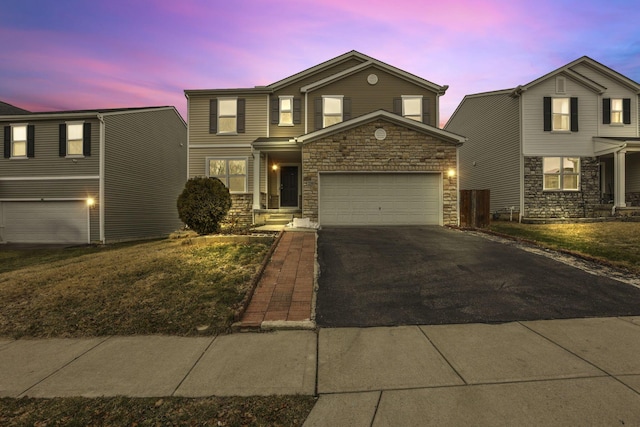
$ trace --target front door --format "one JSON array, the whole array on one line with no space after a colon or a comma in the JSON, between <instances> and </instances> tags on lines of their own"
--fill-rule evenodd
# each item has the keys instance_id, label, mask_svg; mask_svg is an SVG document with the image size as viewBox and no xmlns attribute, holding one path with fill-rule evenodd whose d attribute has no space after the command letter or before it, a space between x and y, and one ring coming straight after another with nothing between
<instances>
[{"instance_id":1,"label":"front door","mask_svg":"<svg viewBox=\"0 0 640 427\"><path fill-rule=\"evenodd\" d=\"M298 207L298 166L283 166L281 169L281 184L280 191L281 189L280 203L281 207Z\"/></svg>"}]
</instances>

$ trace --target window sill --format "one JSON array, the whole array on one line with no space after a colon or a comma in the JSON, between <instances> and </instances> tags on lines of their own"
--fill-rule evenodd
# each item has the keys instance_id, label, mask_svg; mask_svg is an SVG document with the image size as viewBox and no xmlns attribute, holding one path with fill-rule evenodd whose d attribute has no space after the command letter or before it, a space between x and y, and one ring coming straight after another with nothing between
<instances>
[{"instance_id":1,"label":"window sill","mask_svg":"<svg viewBox=\"0 0 640 427\"><path fill-rule=\"evenodd\" d=\"M238 135L238 132L219 132L215 134L219 136L231 136Z\"/></svg>"},{"instance_id":2,"label":"window sill","mask_svg":"<svg viewBox=\"0 0 640 427\"><path fill-rule=\"evenodd\" d=\"M626 125L623 123L610 123L609 126L612 127L623 127Z\"/></svg>"},{"instance_id":3,"label":"window sill","mask_svg":"<svg viewBox=\"0 0 640 427\"><path fill-rule=\"evenodd\" d=\"M281 127L292 127L295 125L293 124L280 124L279 122L278 126Z\"/></svg>"},{"instance_id":4,"label":"window sill","mask_svg":"<svg viewBox=\"0 0 640 427\"><path fill-rule=\"evenodd\" d=\"M556 192L567 192L576 193L581 191L577 189L576 189L543 189L543 192L549 193Z\"/></svg>"},{"instance_id":5,"label":"window sill","mask_svg":"<svg viewBox=\"0 0 640 427\"><path fill-rule=\"evenodd\" d=\"M570 134L575 133L569 130L552 130L551 133L554 134Z\"/></svg>"},{"instance_id":6,"label":"window sill","mask_svg":"<svg viewBox=\"0 0 640 427\"><path fill-rule=\"evenodd\" d=\"M83 155L69 155L65 156L65 158L70 159L76 159L85 158L85 156Z\"/></svg>"},{"instance_id":7,"label":"window sill","mask_svg":"<svg viewBox=\"0 0 640 427\"><path fill-rule=\"evenodd\" d=\"M26 156L17 156L15 157L10 157L9 160L27 160L30 158Z\"/></svg>"}]
</instances>

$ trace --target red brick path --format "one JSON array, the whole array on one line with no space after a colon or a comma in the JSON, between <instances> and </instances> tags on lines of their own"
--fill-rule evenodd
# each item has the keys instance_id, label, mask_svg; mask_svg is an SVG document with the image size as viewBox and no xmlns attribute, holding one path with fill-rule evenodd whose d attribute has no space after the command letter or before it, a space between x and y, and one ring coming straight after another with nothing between
<instances>
[{"instance_id":1,"label":"red brick path","mask_svg":"<svg viewBox=\"0 0 640 427\"><path fill-rule=\"evenodd\" d=\"M315 247L316 232L298 232L286 231L282 236L278 245L265 269L252 298L241 320L241 327L260 327L263 321L299 321L311 319L311 315L314 281Z\"/></svg>"}]
</instances>

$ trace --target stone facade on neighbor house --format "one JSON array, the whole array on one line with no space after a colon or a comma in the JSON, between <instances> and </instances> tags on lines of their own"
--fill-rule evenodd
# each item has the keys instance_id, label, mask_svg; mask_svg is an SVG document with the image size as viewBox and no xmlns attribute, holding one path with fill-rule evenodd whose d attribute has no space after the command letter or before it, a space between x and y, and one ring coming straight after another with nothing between
<instances>
[{"instance_id":1,"label":"stone facade on neighbor house","mask_svg":"<svg viewBox=\"0 0 640 427\"><path fill-rule=\"evenodd\" d=\"M303 169L303 216L314 221L318 221L318 205L319 199L318 186L319 174L325 172L427 172L440 174L442 178L443 202L443 224L454 226L458 224L457 200L457 177L447 177L447 171L456 169L457 146L440 138L382 120L376 120L351 129L330 135L304 144L302 149ZM387 137L381 141L374 138L374 131L384 127Z\"/></svg>"},{"instance_id":2,"label":"stone facade on neighbor house","mask_svg":"<svg viewBox=\"0 0 640 427\"><path fill-rule=\"evenodd\" d=\"M524 196L525 210L530 218L586 218L594 216L595 209L600 203L600 189L599 160L594 157L584 157L580 159L581 165L580 191L544 191L543 186L543 157L524 157Z\"/></svg>"}]
</instances>

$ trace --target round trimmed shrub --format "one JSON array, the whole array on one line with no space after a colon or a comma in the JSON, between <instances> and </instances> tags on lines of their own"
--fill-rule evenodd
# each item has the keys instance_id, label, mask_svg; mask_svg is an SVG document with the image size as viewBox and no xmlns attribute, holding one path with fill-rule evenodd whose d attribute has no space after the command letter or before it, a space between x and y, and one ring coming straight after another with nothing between
<instances>
[{"instance_id":1,"label":"round trimmed shrub","mask_svg":"<svg viewBox=\"0 0 640 427\"><path fill-rule=\"evenodd\" d=\"M225 218L232 204L231 197L227 188L218 178L196 177L188 180L185 185L184 189L178 198L177 203L179 218L190 228L201 235L214 233L218 231L220 222Z\"/></svg>"}]
</instances>

